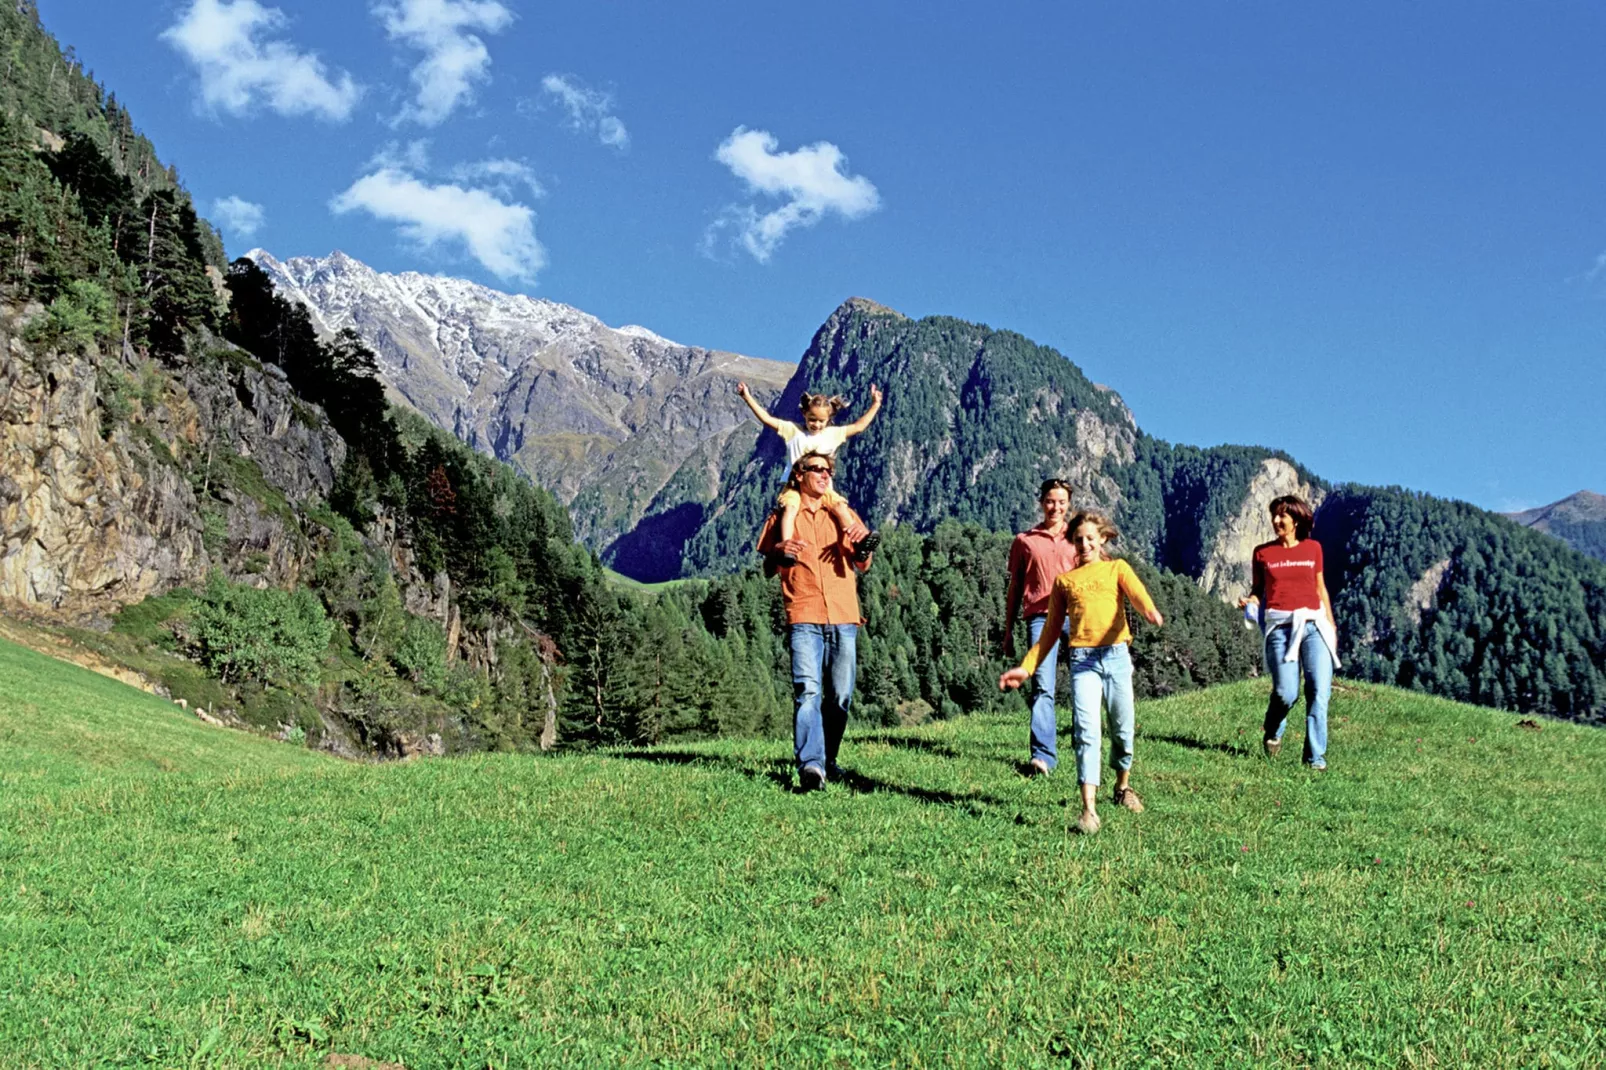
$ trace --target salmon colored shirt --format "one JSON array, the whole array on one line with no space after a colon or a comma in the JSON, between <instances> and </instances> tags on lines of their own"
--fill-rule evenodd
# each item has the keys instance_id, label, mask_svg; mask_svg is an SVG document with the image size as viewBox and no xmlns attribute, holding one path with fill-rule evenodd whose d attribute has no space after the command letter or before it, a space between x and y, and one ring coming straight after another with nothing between
<instances>
[{"instance_id":1,"label":"salmon colored shirt","mask_svg":"<svg viewBox=\"0 0 1606 1070\"><path fill-rule=\"evenodd\" d=\"M839 522L819 498L811 508L806 498L796 517L795 536L809 544L793 566L780 568L783 600L789 624L857 625L863 623L857 593L855 570L841 545L842 530ZM772 552L780 540L779 527L773 514L760 534L757 549L762 553Z\"/></svg>"},{"instance_id":2,"label":"salmon colored shirt","mask_svg":"<svg viewBox=\"0 0 1606 1070\"><path fill-rule=\"evenodd\" d=\"M1130 642L1131 634L1121 602L1123 596L1144 615L1155 612L1156 608L1145 587L1125 559L1092 561L1057 577L1051 594L1047 617L1038 642L1019 666L1031 674L1060 637L1061 627L1068 615L1070 622L1069 647L1076 648L1107 646Z\"/></svg>"},{"instance_id":3,"label":"salmon colored shirt","mask_svg":"<svg viewBox=\"0 0 1606 1070\"><path fill-rule=\"evenodd\" d=\"M1026 618L1046 613L1055 580L1059 575L1076 567L1078 561L1076 549L1068 539L1066 529L1056 536L1038 525L1018 534L1010 546L1008 566L1011 578L1022 576L1022 589L1019 614Z\"/></svg>"}]
</instances>

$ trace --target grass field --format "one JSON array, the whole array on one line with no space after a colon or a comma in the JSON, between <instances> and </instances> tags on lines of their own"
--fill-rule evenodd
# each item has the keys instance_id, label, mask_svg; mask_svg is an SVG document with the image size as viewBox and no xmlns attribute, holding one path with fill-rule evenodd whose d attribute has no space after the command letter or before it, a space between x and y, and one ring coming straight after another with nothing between
<instances>
[{"instance_id":1,"label":"grass field","mask_svg":"<svg viewBox=\"0 0 1606 1070\"><path fill-rule=\"evenodd\" d=\"M321 1066L335 1052L423 1068L550 1065L1057 1066L1599 1066L1606 1062L1606 733L1555 723L1524 731L1515 717L1386 689L1345 687L1334 699L1330 773L1308 774L1287 754L1270 765L1253 750L1265 685L1243 684L1140 706L1136 785L1150 804L1142 816L1107 807L1102 835L1074 836L1075 778L1021 779L1025 716L852 733L842 755L853 776L820 795L791 794L788 741L741 741L556 758L494 756L366 767L198 723L156 698L8 644L0 645L0 1067Z\"/></svg>"}]
</instances>

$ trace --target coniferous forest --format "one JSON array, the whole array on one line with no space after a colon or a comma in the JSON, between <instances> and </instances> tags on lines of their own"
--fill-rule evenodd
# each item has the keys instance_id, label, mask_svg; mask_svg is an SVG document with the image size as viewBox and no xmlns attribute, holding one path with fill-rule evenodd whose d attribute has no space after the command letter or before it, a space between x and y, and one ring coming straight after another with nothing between
<instances>
[{"instance_id":1,"label":"coniferous forest","mask_svg":"<svg viewBox=\"0 0 1606 1070\"><path fill-rule=\"evenodd\" d=\"M283 299L251 261L225 262L219 238L117 100L53 42L27 4L0 8L0 39L8 69L0 91L0 299L15 337L5 339L8 382L50 382L54 360L92 366L100 433L147 471L174 475L203 525L211 570L90 624L83 640L138 666L172 695L288 737L391 755L432 734L446 750L527 749L787 731L791 690L778 590L748 550L778 474L773 463L750 469L741 499L687 548L712 574L651 590L615 582L594 553L575 543L566 510L528 479L387 402L372 351L352 332L320 339L304 309ZM1595 719L1606 702L1606 566L1472 507L1403 492L1339 486L1330 491L1317 519L1342 632L1360 638L1347 672L1491 705ZM997 691L1010 531L1032 521L1030 488L1045 475L1007 409L1029 387L1034 361L1064 359L1007 332L993 332L990 374L969 385L952 464L933 472L860 586L866 619L854 719L888 726L1021 705ZM1207 544L1271 450L1171 446L1135 431L1131 458L1115 471L1128 552L1168 618L1164 630L1135 624L1139 695L1157 697L1258 672L1259 646L1230 607L1194 583ZM325 495L296 490L229 444L215 398L252 399L248 383L266 375L293 391L296 422L337 434L342 453ZM857 445L845 487L873 511L877 485L852 481L922 418L920 379L910 379L898 409ZM192 439L161 438L145 415L205 392L214 399ZM243 508L280 526L288 564L269 571L236 522ZM928 351L966 334L971 326L940 318L917 325ZM1114 416L1119 402L1083 380L1067 403ZM981 452L1013 459L967 485L964 458ZM1413 587L1437 566L1444 581L1414 602ZM889 355L909 338L886 334Z\"/></svg>"}]
</instances>

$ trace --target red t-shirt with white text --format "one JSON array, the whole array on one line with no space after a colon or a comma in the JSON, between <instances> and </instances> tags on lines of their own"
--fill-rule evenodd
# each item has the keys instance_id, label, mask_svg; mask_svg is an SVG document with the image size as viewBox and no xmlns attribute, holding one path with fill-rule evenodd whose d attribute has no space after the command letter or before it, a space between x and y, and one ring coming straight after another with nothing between
<instances>
[{"instance_id":1,"label":"red t-shirt with white text","mask_svg":"<svg viewBox=\"0 0 1606 1070\"><path fill-rule=\"evenodd\" d=\"M1253 554L1253 590L1261 594L1261 605L1267 609L1290 611L1298 609L1322 609L1316 578L1323 571L1323 553L1321 545L1313 538L1305 538L1289 548L1276 541L1263 544Z\"/></svg>"}]
</instances>

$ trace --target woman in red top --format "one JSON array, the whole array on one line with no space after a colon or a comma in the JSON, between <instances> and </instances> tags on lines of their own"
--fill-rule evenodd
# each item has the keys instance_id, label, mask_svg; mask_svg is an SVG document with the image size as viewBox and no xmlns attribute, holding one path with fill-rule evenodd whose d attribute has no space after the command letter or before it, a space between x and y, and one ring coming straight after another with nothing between
<instances>
[{"instance_id":1,"label":"woman in red top","mask_svg":"<svg viewBox=\"0 0 1606 1070\"><path fill-rule=\"evenodd\" d=\"M1043 628L1055 579L1078 565L1077 551L1068 538L1067 521L1071 491L1070 484L1062 479L1048 479L1041 484L1038 501L1044 518L1040 524L1017 535L1009 550L1009 580L1003 645L1005 657L1015 660L1013 629L1018 616L1025 615L1030 641L1035 647ZM1058 652L1057 645L1042 658L1030 682L1029 770L1035 776L1049 773L1057 763L1057 728L1055 710L1056 676Z\"/></svg>"},{"instance_id":2,"label":"woman in red top","mask_svg":"<svg viewBox=\"0 0 1606 1070\"><path fill-rule=\"evenodd\" d=\"M1323 573L1322 545L1310 537L1314 516L1309 504L1294 494L1275 498L1269 506L1276 538L1254 550L1251 594L1239 602L1240 607L1257 604L1264 637L1264 657L1274 685L1264 722L1263 748L1268 757L1278 754L1287 715L1298 699L1303 674L1307 713L1303 761L1316 771L1326 770L1327 716L1333 672L1338 663L1336 629Z\"/></svg>"}]
</instances>

